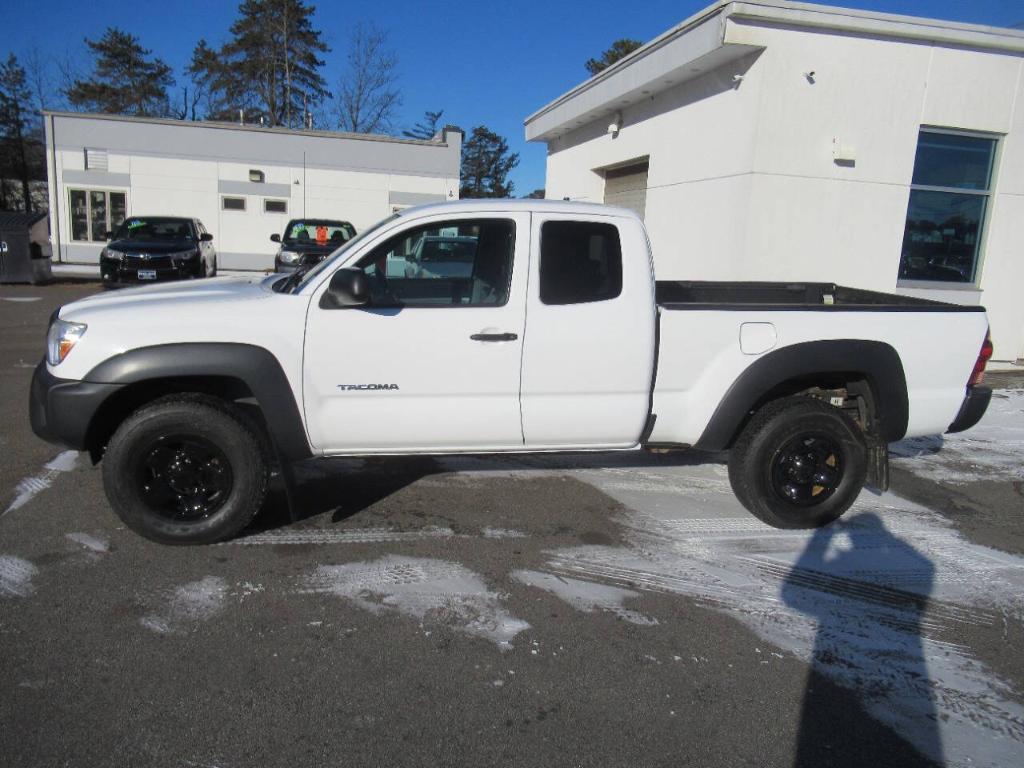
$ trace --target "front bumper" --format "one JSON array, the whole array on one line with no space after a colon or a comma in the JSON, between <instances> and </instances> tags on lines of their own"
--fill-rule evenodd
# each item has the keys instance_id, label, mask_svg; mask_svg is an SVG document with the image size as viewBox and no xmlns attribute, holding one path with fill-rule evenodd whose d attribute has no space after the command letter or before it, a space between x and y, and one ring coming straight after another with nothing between
<instances>
[{"instance_id":1,"label":"front bumper","mask_svg":"<svg viewBox=\"0 0 1024 768\"><path fill-rule=\"evenodd\" d=\"M106 399L123 385L68 380L56 377L49 372L46 362L42 360L35 370L31 385L29 411L32 430L43 440L77 450L84 450L88 448L89 429L98 410Z\"/></svg>"},{"instance_id":2,"label":"front bumper","mask_svg":"<svg viewBox=\"0 0 1024 768\"><path fill-rule=\"evenodd\" d=\"M150 264L137 264L126 265L123 261L101 258L100 263L100 271L104 283L108 285L143 285L157 282L198 278L204 275L202 259L198 258L180 263L176 265L165 260L160 260ZM138 274L139 270L155 272L156 277L149 279L139 279Z\"/></svg>"},{"instance_id":3,"label":"front bumper","mask_svg":"<svg viewBox=\"0 0 1024 768\"><path fill-rule=\"evenodd\" d=\"M947 430L947 433L962 432L976 425L981 419L986 411L992 396L991 388L984 386L974 386L968 388L966 396L956 418Z\"/></svg>"}]
</instances>

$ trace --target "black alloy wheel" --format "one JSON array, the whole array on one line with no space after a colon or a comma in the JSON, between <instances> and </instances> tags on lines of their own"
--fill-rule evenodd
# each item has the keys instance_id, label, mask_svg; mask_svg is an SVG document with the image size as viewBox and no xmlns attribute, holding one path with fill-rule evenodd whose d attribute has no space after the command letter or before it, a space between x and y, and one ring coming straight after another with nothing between
<instances>
[{"instance_id":1,"label":"black alloy wheel","mask_svg":"<svg viewBox=\"0 0 1024 768\"><path fill-rule=\"evenodd\" d=\"M182 521L195 521L207 518L219 509L229 497L233 486L233 476L230 464L223 451L202 436L177 434L157 437L150 448L143 447L136 474L139 496L152 511L171 520Z\"/></svg>"},{"instance_id":2,"label":"black alloy wheel","mask_svg":"<svg viewBox=\"0 0 1024 768\"><path fill-rule=\"evenodd\" d=\"M821 503L832 496L841 483L843 472L841 447L829 436L820 433L796 436L776 452L771 463L771 481L773 490L783 500L801 506L808 506Z\"/></svg>"}]
</instances>

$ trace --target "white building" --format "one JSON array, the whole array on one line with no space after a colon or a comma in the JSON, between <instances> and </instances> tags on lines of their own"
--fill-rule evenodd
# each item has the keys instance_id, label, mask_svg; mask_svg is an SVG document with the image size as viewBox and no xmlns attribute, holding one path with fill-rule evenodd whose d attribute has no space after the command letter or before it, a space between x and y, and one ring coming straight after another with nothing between
<instances>
[{"instance_id":1,"label":"white building","mask_svg":"<svg viewBox=\"0 0 1024 768\"><path fill-rule=\"evenodd\" d=\"M1024 359L1024 32L774 0L715 3L531 115L526 121L526 139L548 143L546 196L623 203L642 212L649 228L658 276L663 279L827 281L969 304L982 303L988 308L997 361Z\"/></svg>"},{"instance_id":2,"label":"white building","mask_svg":"<svg viewBox=\"0 0 1024 768\"><path fill-rule=\"evenodd\" d=\"M450 126L429 142L374 135L295 130L236 124L55 112L45 112L51 238L55 261L96 264L107 233L129 215L161 215L198 217L213 236L221 269L269 269L277 246L268 239L292 218L328 218L349 221L360 231L401 207L458 198L462 132Z\"/></svg>"}]
</instances>

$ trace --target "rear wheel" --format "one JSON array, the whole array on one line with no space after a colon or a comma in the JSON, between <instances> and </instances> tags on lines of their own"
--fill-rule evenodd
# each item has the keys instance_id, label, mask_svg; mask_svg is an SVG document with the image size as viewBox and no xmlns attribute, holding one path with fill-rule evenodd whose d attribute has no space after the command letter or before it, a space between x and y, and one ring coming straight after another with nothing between
<instances>
[{"instance_id":1,"label":"rear wheel","mask_svg":"<svg viewBox=\"0 0 1024 768\"><path fill-rule=\"evenodd\" d=\"M729 478L736 496L747 509L763 521L777 528L811 528L823 526L839 518L854 503L865 482L867 470L867 445L859 427L839 409L811 397L794 397L770 403L755 414L733 446L729 461Z\"/></svg>"},{"instance_id":2,"label":"rear wheel","mask_svg":"<svg viewBox=\"0 0 1024 768\"><path fill-rule=\"evenodd\" d=\"M269 473L265 443L246 419L227 403L201 395L181 395L160 399L128 416L111 439L103 459L103 477L106 494L117 515L134 531L152 540L168 544L205 544L223 540L238 534L252 519L264 499Z\"/></svg>"}]
</instances>

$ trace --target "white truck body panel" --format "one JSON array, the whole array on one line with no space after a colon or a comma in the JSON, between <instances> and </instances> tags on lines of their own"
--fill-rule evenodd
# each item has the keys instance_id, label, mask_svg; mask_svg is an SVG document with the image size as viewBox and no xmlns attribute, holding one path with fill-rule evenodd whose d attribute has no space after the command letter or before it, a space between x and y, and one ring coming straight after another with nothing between
<instances>
[{"instance_id":1,"label":"white truck body panel","mask_svg":"<svg viewBox=\"0 0 1024 768\"><path fill-rule=\"evenodd\" d=\"M835 339L853 339L884 342L894 347L904 364L910 409L907 436L942 434L952 422L964 398L964 388L974 365L975 348L979 348L988 328L984 313L853 311L680 310L662 309L657 380L654 395L654 411L658 416L650 441L655 442L694 444L699 439L729 386L743 371L767 353L802 342ZM772 324L777 334L777 344L759 355L744 354L740 347L741 325L755 322Z\"/></svg>"},{"instance_id":2,"label":"white truck body panel","mask_svg":"<svg viewBox=\"0 0 1024 768\"><path fill-rule=\"evenodd\" d=\"M650 442L695 445L738 375L769 353L804 341L851 340L881 341L895 348L904 368L909 402L908 436L943 433L956 416L988 324L983 312L851 310L831 306L803 310L675 308L656 306L651 256L642 222L629 210L575 203L490 200L412 208L333 257L298 294L271 291L273 279L227 278L157 285L99 294L61 308L61 319L88 324L88 330L63 363L46 369L60 379L81 380L108 358L138 348L186 342L244 343L265 348L278 360L301 412L313 454L340 454L630 448L639 445L650 412L657 416ZM352 264L388 237L415 224L463 217L512 219L517 227L509 301L501 307L461 306L428 308L324 310L318 304L336 268ZM544 222L562 219L607 221L618 227L622 247L623 289L615 300L550 307L539 300L540 232ZM480 345L468 337L479 332L516 333L515 341ZM366 383L397 384L399 389L344 391L338 385Z\"/></svg>"}]
</instances>

